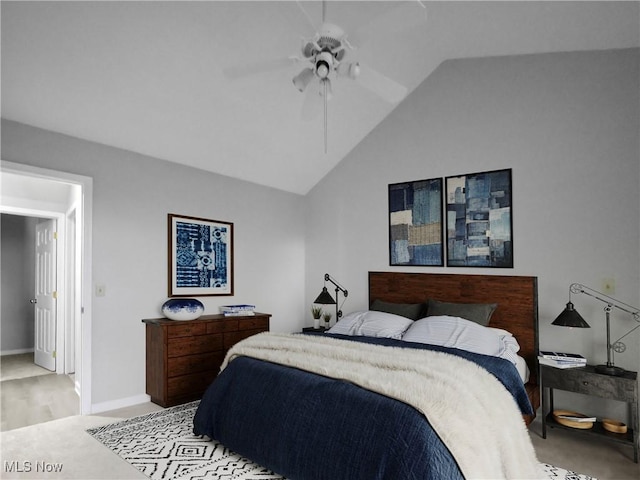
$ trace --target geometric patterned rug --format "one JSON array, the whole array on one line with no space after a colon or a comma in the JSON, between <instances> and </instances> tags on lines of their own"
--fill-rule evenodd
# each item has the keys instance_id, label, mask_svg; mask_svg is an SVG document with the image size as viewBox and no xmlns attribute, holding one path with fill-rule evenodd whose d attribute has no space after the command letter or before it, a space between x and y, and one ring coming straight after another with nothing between
<instances>
[{"instance_id":1,"label":"geometric patterned rug","mask_svg":"<svg viewBox=\"0 0 640 480\"><path fill-rule=\"evenodd\" d=\"M597 480L597 478L586 475L580 474L570 471L548 464L541 464L541 465L549 479L577 480Z\"/></svg>"},{"instance_id":2,"label":"geometric patterned rug","mask_svg":"<svg viewBox=\"0 0 640 480\"><path fill-rule=\"evenodd\" d=\"M202 479L239 480L284 480L284 477L275 474L226 448L222 444L193 435L193 418L199 402L196 401L96 428L88 429L87 432L147 476L153 480L198 480Z\"/></svg>"},{"instance_id":3,"label":"geometric patterned rug","mask_svg":"<svg viewBox=\"0 0 640 480\"><path fill-rule=\"evenodd\" d=\"M193 418L199 402L197 401L87 430L87 432L152 480L202 480L207 479L230 480L286 480L285 478L233 452L217 442L193 435ZM540 464L549 479L578 480L596 480L596 479L547 464Z\"/></svg>"}]
</instances>

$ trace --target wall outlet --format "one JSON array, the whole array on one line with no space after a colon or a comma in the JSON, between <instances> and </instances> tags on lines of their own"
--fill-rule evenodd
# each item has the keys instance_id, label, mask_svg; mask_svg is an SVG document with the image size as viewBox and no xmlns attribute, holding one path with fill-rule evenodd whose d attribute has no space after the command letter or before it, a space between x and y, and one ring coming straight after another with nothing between
<instances>
[{"instance_id":1,"label":"wall outlet","mask_svg":"<svg viewBox=\"0 0 640 480\"><path fill-rule=\"evenodd\" d=\"M608 295L612 295L615 294L615 280L612 278L604 278L602 281L602 292Z\"/></svg>"},{"instance_id":2,"label":"wall outlet","mask_svg":"<svg viewBox=\"0 0 640 480\"><path fill-rule=\"evenodd\" d=\"M98 297L104 297L106 294L106 286L104 285L96 285L95 290L95 296Z\"/></svg>"}]
</instances>

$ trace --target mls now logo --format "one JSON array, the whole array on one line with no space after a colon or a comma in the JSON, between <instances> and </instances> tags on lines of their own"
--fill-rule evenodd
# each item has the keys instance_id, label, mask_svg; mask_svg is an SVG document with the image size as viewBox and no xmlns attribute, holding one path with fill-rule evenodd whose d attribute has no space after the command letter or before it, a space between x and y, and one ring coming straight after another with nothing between
<instances>
[{"instance_id":1,"label":"mls now logo","mask_svg":"<svg viewBox=\"0 0 640 480\"><path fill-rule=\"evenodd\" d=\"M4 461L4 471L8 473L28 473L33 471L41 473L57 473L62 472L63 464L59 463L53 463L42 461L30 462L32 461Z\"/></svg>"}]
</instances>

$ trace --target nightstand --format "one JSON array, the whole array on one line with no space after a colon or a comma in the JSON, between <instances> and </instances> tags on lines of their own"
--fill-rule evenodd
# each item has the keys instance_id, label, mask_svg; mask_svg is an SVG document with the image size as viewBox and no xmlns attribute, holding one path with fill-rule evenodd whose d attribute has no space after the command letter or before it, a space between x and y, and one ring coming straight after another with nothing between
<instances>
[{"instance_id":1,"label":"nightstand","mask_svg":"<svg viewBox=\"0 0 640 480\"><path fill-rule=\"evenodd\" d=\"M322 327L316 328L318 329L311 327L306 327L302 329L302 332L311 332L322 333L329 329L326 328L321 326Z\"/></svg>"},{"instance_id":2,"label":"nightstand","mask_svg":"<svg viewBox=\"0 0 640 480\"><path fill-rule=\"evenodd\" d=\"M595 435L616 442L633 446L634 454L634 461L638 463L638 454L640 439L638 435L639 425L637 372L627 371L621 376L611 376L597 373L594 366L588 365L584 367L567 369L560 369L545 365L539 365L539 378L542 400L542 437L546 438L547 425L580 433ZM610 432L604 429L600 421L595 422L591 429L574 429L557 423L553 416L554 404L553 389L558 389L627 403L629 408L629 423L627 432L623 434ZM548 389L548 403L546 402L545 389Z\"/></svg>"}]
</instances>

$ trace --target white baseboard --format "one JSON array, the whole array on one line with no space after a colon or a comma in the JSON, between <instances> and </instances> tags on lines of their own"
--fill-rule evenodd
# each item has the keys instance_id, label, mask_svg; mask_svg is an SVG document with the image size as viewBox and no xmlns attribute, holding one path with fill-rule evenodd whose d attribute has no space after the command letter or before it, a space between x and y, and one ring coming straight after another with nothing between
<instances>
[{"instance_id":1,"label":"white baseboard","mask_svg":"<svg viewBox=\"0 0 640 480\"><path fill-rule=\"evenodd\" d=\"M0 356L10 355L14 355L28 353L33 353L35 349L31 348L26 348L26 349L6 350L0 352Z\"/></svg>"},{"instance_id":2,"label":"white baseboard","mask_svg":"<svg viewBox=\"0 0 640 480\"><path fill-rule=\"evenodd\" d=\"M104 412L132 406L137 405L144 403L150 402L150 396L145 394L135 396L111 401L98 403L91 405L91 414L101 413Z\"/></svg>"}]
</instances>

